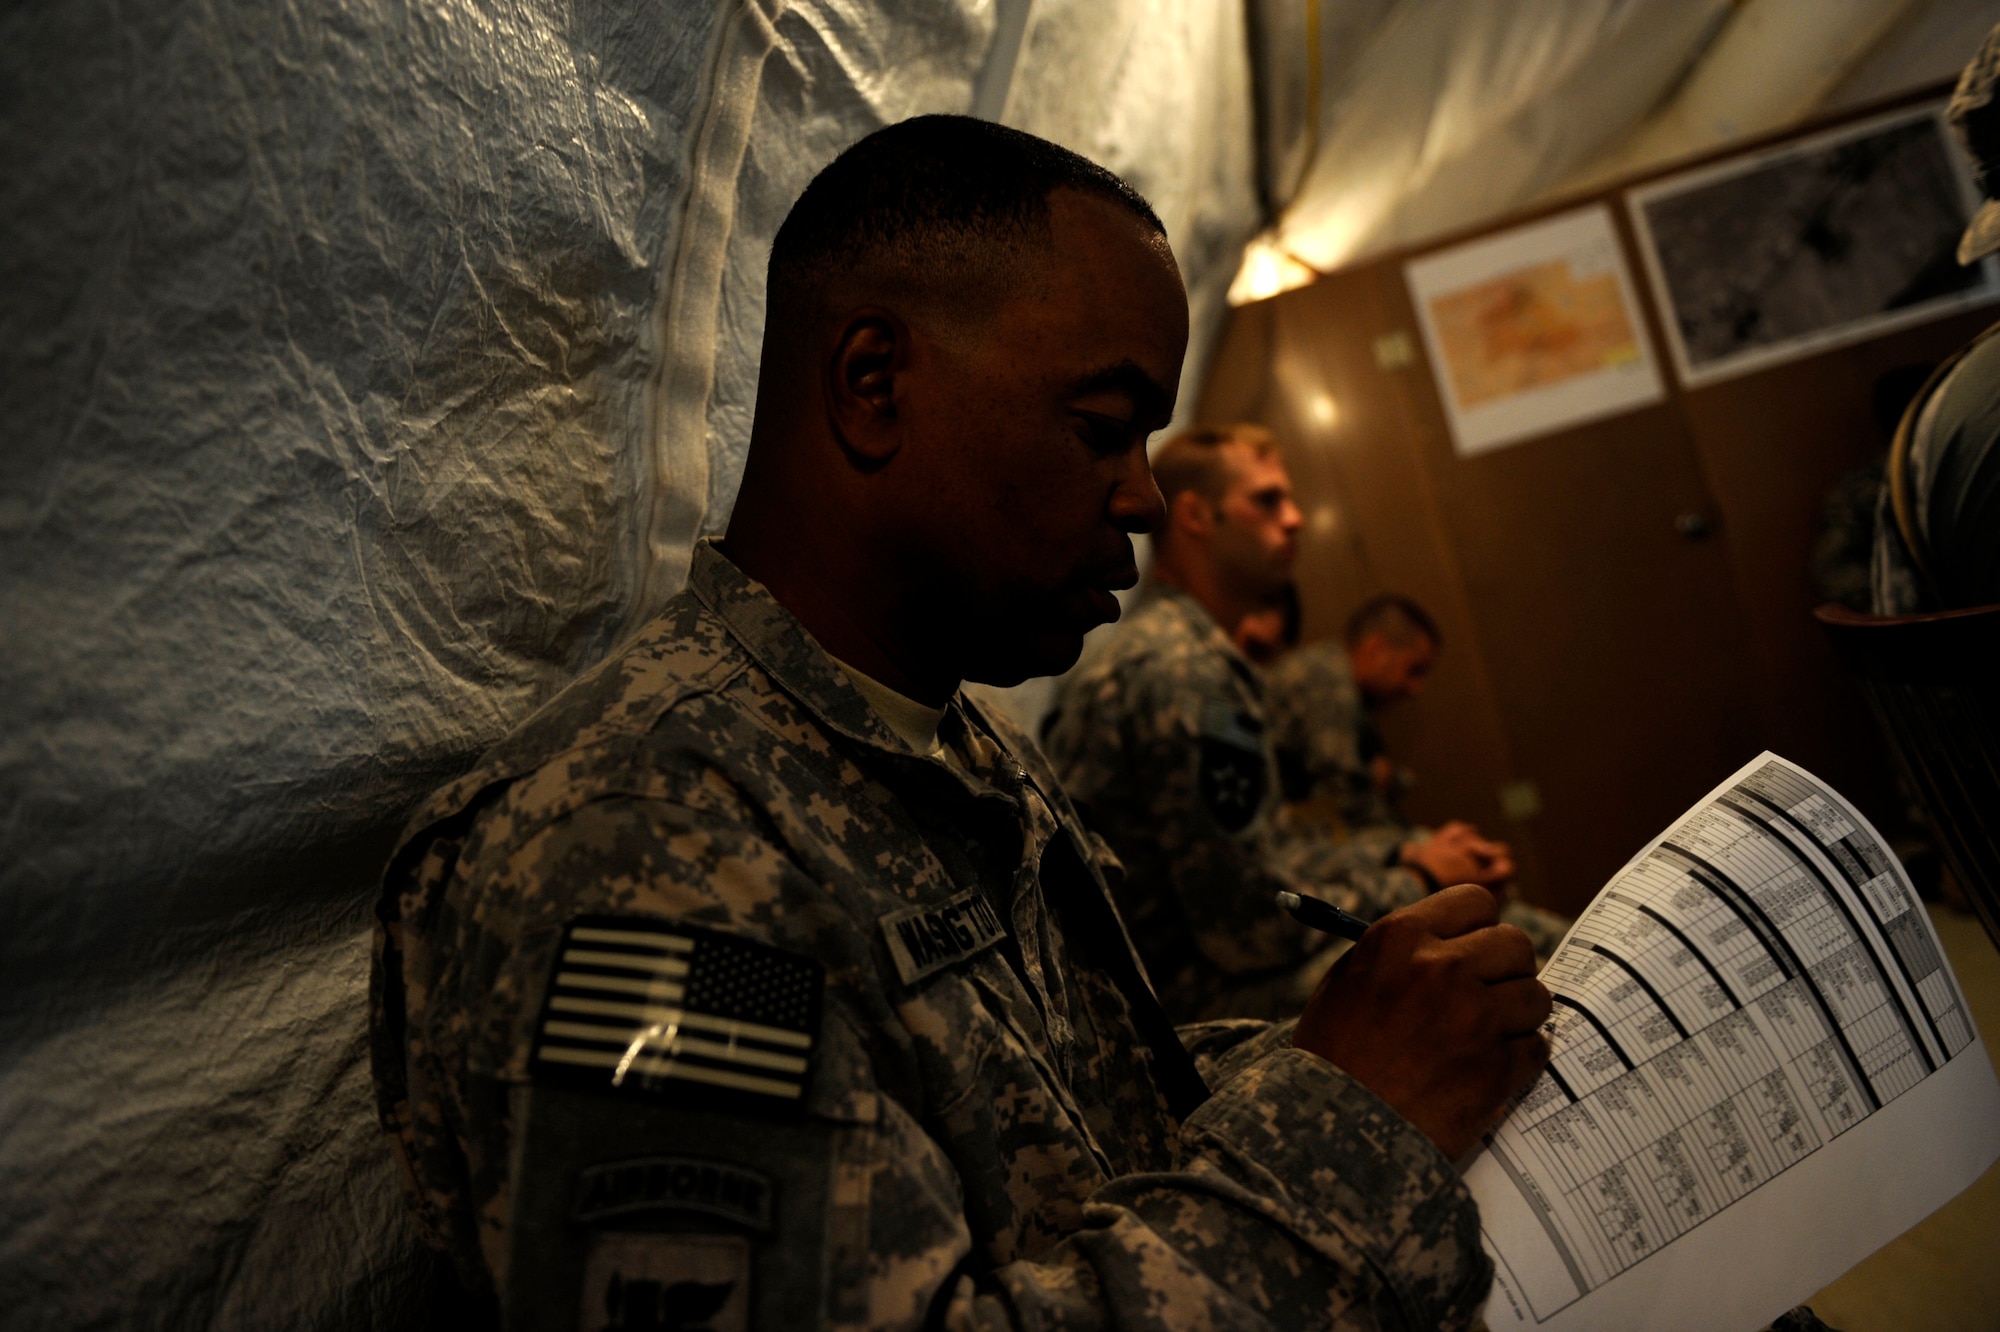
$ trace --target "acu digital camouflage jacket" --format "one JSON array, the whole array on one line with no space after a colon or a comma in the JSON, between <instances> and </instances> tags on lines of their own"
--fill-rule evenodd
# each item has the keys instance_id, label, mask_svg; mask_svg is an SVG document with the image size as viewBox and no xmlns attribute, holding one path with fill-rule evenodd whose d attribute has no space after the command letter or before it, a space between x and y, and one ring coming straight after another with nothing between
<instances>
[{"instance_id":1,"label":"acu digital camouflage jacket","mask_svg":"<svg viewBox=\"0 0 2000 1332\"><path fill-rule=\"evenodd\" d=\"M1323 640L1288 651L1265 671L1266 701L1272 744L1287 801L1325 803L1342 828L1351 832L1387 827L1406 833L1412 829L1374 779L1373 761L1383 753L1382 742L1353 673L1349 657L1337 641ZM1407 777L1398 770L1398 786L1407 785Z\"/></svg>"},{"instance_id":2,"label":"acu digital camouflage jacket","mask_svg":"<svg viewBox=\"0 0 2000 1332\"><path fill-rule=\"evenodd\" d=\"M1337 844L1317 831L1295 831L1279 818L1281 794L1266 730L1262 678L1200 604L1176 589L1155 585L1147 591L1098 657L1065 679L1045 740L1062 784L1127 868L1117 902L1170 1013L1179 1018L1290 1016L1300 1012L1334 940L1297 922L1274 904L1280 889L1318 895L1370 920L1425 896L1420 877L1385 865L1401 841Z\"/></svg>"},{"instance_id":3,"label":"acu digital camouflage jacket","mask_svg":"<svg viewBox=\"0 0 2000 1332\"><path fill-rule=\"evenodd\" d=\"M1469 1194L1430 1142L1344 1073L1289 1045L1289 1028L1220 1023L1184 1033L1213 1090L1207 1096L1147 989L1107 899L1104 857L1032 747L959 695L943 721L944 758L912 754L790 615L711 547L700 548L687 592L625 649L563 693L418 815L391 865L381 905L372 1013L380 1110L402 1153L424 1228L520 1327L1443 1328L1469 1325L1491 1279ZM597 1051L590 1032L630 1032Z\"/></svg>"},{"instance_id":4,"label":"acu digital camouflage jacket","mask_svg":"<svg viewBox=\"0 0 2000 1332\"><path fill-rule=\"evenodd\" d=\"M1407 769L1396 768L1393 791L1386 793L1376 784L1371 764L1381 753L1381 739L1354 676L1350 659L1340 644L1327 639L1286 653L1264 673L1265 699L1272 747L1288 807L1284 820L1298 836L1330 835L1351 845L1349 854L1368 864L1396 854L1406 842L1429 837L1434 830L1409 821L1394 801L1414 783ZM1546 963L1572 923L1569 918L1522 900L1505 900L1500 919L1526 932L1540 959Z\"/></svg>"}]
</instances>

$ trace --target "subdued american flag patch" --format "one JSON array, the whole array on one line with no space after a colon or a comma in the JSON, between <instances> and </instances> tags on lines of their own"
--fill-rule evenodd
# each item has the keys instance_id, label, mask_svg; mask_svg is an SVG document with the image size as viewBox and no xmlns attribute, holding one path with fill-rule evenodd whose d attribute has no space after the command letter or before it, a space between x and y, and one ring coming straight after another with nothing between
<instances>
[{"instance_id":1,"label":"subdued american flag patch","mask_svg":"<svg viewBox=\"0 0 2000 1332\"><path fill-rule=\"evenodd\" d=\"M732 1104L771 1109L801 1106L818 1028L824 968L809 957L720 932L644 917L581 917L566 926L534 1044L533 1069L536 1076L667 1096L676 1100Z\"/></svg>"}]
</instances>

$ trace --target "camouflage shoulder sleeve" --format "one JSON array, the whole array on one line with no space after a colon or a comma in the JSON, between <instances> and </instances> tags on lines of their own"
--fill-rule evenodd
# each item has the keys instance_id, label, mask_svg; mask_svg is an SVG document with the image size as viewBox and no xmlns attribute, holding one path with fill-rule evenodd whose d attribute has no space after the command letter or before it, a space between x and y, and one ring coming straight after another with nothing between
<instances>
[{"instance_id":1,"label":"camouflage shoulder sleeve","mask_svg":"<svg viewBox=\"0 0 2000 1332\"><path fill-rule=\"evenodd\" d=\"M1272 743L1277 748L1304 751L1310 739L1313 710L1310 706L1315 674L1311 647L1301 647L1287 653L1265 670L1264 702L1269 721Z\"/></svg>"},{"instance_id":2,"label":"camouflage shoulder sleeve","mask_svg":"<svg viewBox=\"0 0 2000 1332\"><path fill-rule=\"evenodd\" d=\"M1491 1265L1479 1248L1476 1207L1437 1151L1370 1094L1316 1057L1290 1050L1270 1052L1241 1069L1183 1130L1191 1158L1184 1169L1111 1179L1085 1206L1076 1229L1036 1255L996 1263L981 1253L968 1224L964 1185L940 1145L897 1099L849 1093L846 1116L747 1126L742 1119L528 1087L514 1089L514 1119L524 1140L507 1307L511 1326L674 1326L705 1309L718 1327L1179 1329L1188 1327L1445 1329L1468 1327L1487 1291ZM693 1223L661 1223L661 1205L706 1208Z\"/></svg>"},{"instance_id":3,"label":"camouflage shoulder sleeve","mask_svg":"<svg viewBox=\"0 0 2000 1332\"><path fill-rule=\"evenodd\" d=\"M451 952L468 964L429 993L412 1022L458 1051L450 1092L417 1114L458 1134L485 1261L515 1326L962 1327L1456 1327L1466 1325L1489 1281L1470 1197L1422 1135L1324 1061L1262 1041L1232 1062L1232 1076L1184 1128L1179 1168L1107 1180L1050 1242L1025 1255L986 1252L979 1221L997 1202L969 1191L1005 1183L965 1175L923 1118L924 1088L911 1080L913 1038L958 1048L952 1033L906 1030L829 893L756 829L658 800L619 800L577 809L513 846L456 911ZM797 1114L720 1111L696 1100L546 1079L530 1056L563 988L555 966L583 967L563 942L581 911L706 931L818 960L826 985L809 1087Z\"/></svg>"},{"instance_id":4,"label":"camouflage shoulder sleeve","mask_svg":"<svg viewBox=\"0 0 2000 1332\"><path fill-rule=\"evenodd\" d=\"M1274 905L1278 890L1310 891L1274 856L1276 800L1267 748L1232 690L1226 661L1182 656L1130 663L1121 680L1115 743L1121 753L1123 774L1137 786L1124 800L1104 806L1104 831L1134 880L1171 893L1196 948L1218 970L1232 975L1294 966L1326 946L1327 937L1306 929Z\"/></svg>"},{"instance_id":5,"label":"camouflage shoulder sleeve","mask_svg":"<svg viewBox=\"0 0 2000 1332\"><path fill-rule=\"evenodd\" d=\"M1412 871L1385 863L1405 838L1368 835L1336 840L1314 826L1279 828L1273 833L1273 856L1288 872L1311 887L1306 890L1370 921L1422 899L1428 891L1422 879Z\"/></svg>"},{"instance_id":6,"label":"camouflage shoulder sleeve","mask_svg":"<svg viewBox=\"0 0 2000 1332\"><path fill-rule=\"evenodd\" d=\"M1267 705L1273 717L1274 744L1297 752L1316 794L1324 794L1367 779L1367 766L1361 756L1359 738L1363 703L1345 655L1329 642L1305 646L1286 655L1268 672Z\"/></svg>"}]
</instances>

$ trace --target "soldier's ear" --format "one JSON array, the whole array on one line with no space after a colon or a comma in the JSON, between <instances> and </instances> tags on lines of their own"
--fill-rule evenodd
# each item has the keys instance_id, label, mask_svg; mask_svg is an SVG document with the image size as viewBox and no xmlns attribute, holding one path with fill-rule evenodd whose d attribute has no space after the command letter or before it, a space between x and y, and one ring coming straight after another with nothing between
<instances>
[{"instance_id":1,"label":"soldier's ear","mask_svg":"<svg viewBox=\"0 0 2000 1332\"><path fill-rule=\"evenodd\" d=\"M1364 675L1372 677L1375 668L1381 660L1386 643L1379 633L1369 632L1347 647L1350 666L1358 679Z\"/></svg>"},{"instance_id":2,"label":"soldier's ear","mask_svg":"<svg viewBox=\"0 0 2000 1332\"><path fill-rule=\"evenodd\" d=\"M1168 507L1168 525L1174 529L1191 536L1205 538L1212 534L1217 524L1218 516L1214 504L1195 489L1185 489L1176 494Z\"/></svg>"},{"instance_id":3,"label":"soldier's ear","mask_svg":"<svg viewBox=\"0 0 2000 1332\"><path fill-rule=\"evenodd\" d=\"M843 325L824 366L823 389L829 419L837 438L852 457L868 466L887 462L900 448L903 433L898 427L901 377L909 362L910 331L892 311L867 307L850 315Z\"/></svg>"}]
</instances>

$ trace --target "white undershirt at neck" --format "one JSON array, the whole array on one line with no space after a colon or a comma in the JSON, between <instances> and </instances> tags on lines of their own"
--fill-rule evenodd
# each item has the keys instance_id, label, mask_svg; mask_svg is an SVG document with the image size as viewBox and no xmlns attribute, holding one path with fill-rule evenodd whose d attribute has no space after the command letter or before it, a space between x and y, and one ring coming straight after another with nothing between
<instances>
[{"instance_id":1,"label":"white undershirt at neck","mask_svg":"<svg viewBox=\"0 0 2000 1332\"><path fill-rule=\"evenodd\" d=\"M835 662L869 703L887 727L919 755L934 757L942 752L943 747L938 737L938 729L944 714L942 709L933 709L892 689L836 657Z\"/></svg>"}]
</instances>

